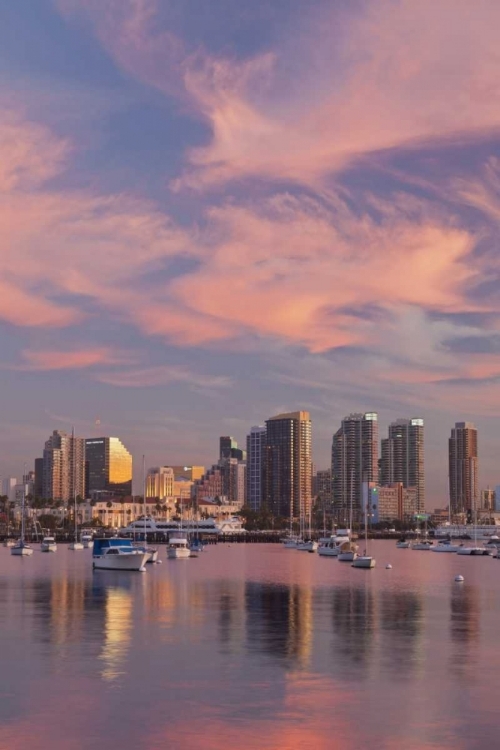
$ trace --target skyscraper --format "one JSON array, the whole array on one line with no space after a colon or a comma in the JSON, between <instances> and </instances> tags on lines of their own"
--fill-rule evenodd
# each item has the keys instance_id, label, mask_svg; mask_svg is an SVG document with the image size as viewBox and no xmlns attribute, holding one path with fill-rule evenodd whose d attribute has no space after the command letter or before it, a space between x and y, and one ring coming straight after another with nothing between
<instances>
[{"instance_id":1,"label":"skyscraper","mask_svg":"<svg viewBox=\"0 0 500 750\"><path fill-rule=\"evenodd\" d=\"M477 430L473 423L465 422L457 422L451 432L451 436L449 440L449 493L451 514L462 514L477 509L479 504L478 463L478 439Z\"/></svg>"},{"instance_id":2,"label":"skyscraper","mask_svg":"<svg viewBox=\"0 0 500 750\"><path fill-rule=\"evenodd\" d=\"M344 418L338 431L334 434L332 444L332 469L333 499L335 512L339 520L346 523L349 519L352 502L353 518L357 520L361 519L361 512L363 505L363 482L378 482L378 416L376 412L363 413L354 413Z\"/></svg>"},{"instance_id":3,"label":"skyscraper","mask_svg":"<svg viewBox=\"0 0 500 750\"><path fill-rule=\"evenodd\" d=\"M85 493L85 440L68 434L63 431L56 430L46 442L43 453L43 498L51 498L55 500L67 501L76 496L84 497Z\"/></svg>"},{"instance_id":4,"label":"skyscraper","mask_svg":"<svg viewBox=\"0 0 500 750\"><path fill-rule=\"evenodd\" d=\"M263 426L253 426L248 434L246 442L247 446L247 487L246 500L247 504L251 510L256 512L260 510L262 503L264 487L264 478L266 434L266 428Z\"/></svg>"},{"instance_id":5,"label":"skyscraper","mask_svg":"<svg viewBox=\"0 0 500 750\"><path fill-rule=\"evenodd\" d=\"M388 426L388 438L381 440L381 467L380 484L385 487L395 483L402 483L404 488L415 488L417 492L417 501L416 506L417 512L423 512L425 508L424 451L424 420L419 418L399 419Z\"/></svg>"},{"instance_id":6,"label":"skyscraper","mask_svg":"<svg viewBox=\"0 0 500 750\"><path fill-rule=\"evenodd\" d=\"M133 467L132 456L119 438L115 437L102 437L85 439L86 463L86 490L88 495L94 492L104 492L122 496L132 496L132 475Z\"/></svg>"},{"instance_id":7,"label":"skyscraper","mask_svg":"<svg viewBox=\"0 0 500 750\"><path fill-rule=\"evenodd\" d=\"M277 415L266 421L265 466L265 479L264 496L266 507L276 515L286 517L307 516L311 506L311 420L308 412L301 411Z\"/></svg>"}]
</instances>

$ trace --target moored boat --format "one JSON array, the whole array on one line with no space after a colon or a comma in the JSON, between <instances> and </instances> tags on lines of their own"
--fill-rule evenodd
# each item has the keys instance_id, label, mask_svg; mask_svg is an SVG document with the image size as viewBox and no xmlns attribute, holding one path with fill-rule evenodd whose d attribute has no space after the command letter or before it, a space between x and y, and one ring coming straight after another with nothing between
<instances>
[{"instance_id":1,"label":"moored boat","mask_svg":"<svg viewBox=\"0 0 500 750\"><path fill-rule=\"evenodd\" d=\"M41 552L57 552L57 546L55 538L52 536L47 536L42 539L41 545Z\"/></svg>"},{"instance_id":2,"label":"moored boat","mask_svg":"<svg viewBox=\"0 0 500 750\"><path fill-rule=\"evenodd\" d=\"M431 551L439 553L457 553L460 548L460 545L453 544L450 540L441 540L438 544L431 547Z\"/></svg>"},{"instance_id":3,"label":"moored boat","mask_svg":"<svg viewBox=\"0 0 500 750\"><path fill-rule=\"evenodd\" d=\"M32 547L21 539L11 548L11 554L15 556L30 556L34 553Z\"/></svg>"},{"instance_id":4,"label":"moored boat","mask_svg":"<svg viewBox=\"0 0 500 750\"><path fill-rule=\"evenodd\" d=\"M8 538L4 540L3 545L3 546L7 548L11 548L15 546L16 543L17 542L13 539Z\"/></svg>"},{"instance_id":5,"label":"moored boat","mask_svg":"<svg viewBox=\"0 0 500 750\"><path fill-rule=\"evenodd\" d=\"M401 549L406 549L410 548L410 543L405 537L401 537L397 542L396 544L396 548Z\"/></svg>"},{"instance_id":6,"label":"moored boat","mask_svg":"<svg viewBox=\"0 0 500 750\"><path fill-rule=\"evenodd\" d=\"M93 545L93 538L92 534L88 533L82 533L80 539L82 544L85 549L92 549Z\"/></svg>"},{"instance_id":7,"label":"moored boat","mask_svg":"<svg viewBox=\"0 0 500 750\"><path fill-rule=\"evenodd\" d=\"M318 548L318 543L313 540L306 540L298 543L296 549L302 551L315 552Z\"/></svg>"},{"instance_id":8,"label":"moored boat","mask_svg":"<svg viewBox=\"0 0 500 750\"><path fill-rule=\"evenodd\" d=\"M187 538L183 535L178 534L170 539L167 548L167 557L170 559L178 559L189 558L191 555Z\"/></svg>"},{"instance_id":9,"label":"moored boat","mask_svg":"<svg viewBox=\"0 0 500 750\"><path fill-rule=\"evenodd\" d=\"M349 541L342 543L337 559L337 560L341 562L353 562L357 557L357 552L358 546Z\"/></svg>"},{"instance_id":10,"label":"moored boat","mask_svg":"<svg viewBox=\"0 0 500 750\"><path fill-rule=\"evenodd\" d=\"M129 571L145 572L145 565L148 554L134 547L131 540L116 537L112 538L98 538L94 540L92 560L94 569L116 570Z\"/></svg>"}]
</instances>

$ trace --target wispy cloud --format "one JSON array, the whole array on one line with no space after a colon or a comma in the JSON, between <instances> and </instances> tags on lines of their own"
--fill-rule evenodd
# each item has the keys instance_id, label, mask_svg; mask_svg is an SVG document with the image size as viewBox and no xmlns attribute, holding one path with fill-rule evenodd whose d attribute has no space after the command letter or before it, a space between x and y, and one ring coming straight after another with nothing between
<instances>
[{"instance_id":1,"label":"wispy cloud","mask_svg":"<svg viewBox=\"0 0 500 750\"><path fill-rule=\"evenodd\" d=\"M100 382L119 387L135 388L165 385L171 383L183 383L187 385L208 389L225 389L232 385L231 378L224 376L210 376L196 373L186 367L170 365L161 365L148 367L100 373L95 378Z\"/></svg>"}]
</instances>

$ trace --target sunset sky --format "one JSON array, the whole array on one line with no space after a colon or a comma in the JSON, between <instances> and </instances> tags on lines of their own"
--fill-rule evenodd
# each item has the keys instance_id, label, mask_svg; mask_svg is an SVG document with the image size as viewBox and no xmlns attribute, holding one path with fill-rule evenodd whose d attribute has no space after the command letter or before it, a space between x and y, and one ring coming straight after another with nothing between
<instances>
[{"instance_id":1,"label":"sunset sky","mask_svg":"<svg viewBox=\"0 0 500 750\"><path fill-rule=\"evenodd\" d=\"M249 427L282 410L308 409L313 419L314 457L319 469L329 466L332 434L350 411L378 410L382 437L389 422L398 417L425 417L428 508L447 504L447 437L454 421L474 420L479 428L480 486L500 484L500 255L500 3L496 0L48 0L2 0L0 11L0 359L1 394L0 475L20 475L25 460L30 466L52 429L75 429L79 435L120 435L137 458L145 451L148 463L213 463L219 434L231 434L242 443Z\"/></svg>"}]
</instances>

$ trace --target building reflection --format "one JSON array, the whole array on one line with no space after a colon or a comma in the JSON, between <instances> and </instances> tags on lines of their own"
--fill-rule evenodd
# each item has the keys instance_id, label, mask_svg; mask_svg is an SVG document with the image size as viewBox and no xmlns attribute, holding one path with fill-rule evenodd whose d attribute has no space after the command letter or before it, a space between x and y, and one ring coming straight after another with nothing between
<instances>
[{"instance_id":1,"label":"building reflection","mask_svg":"<svg viewBox=\"0 0 500 750\"><path fill-rule=\"evenodd\" d=\"M247 636L247 644L250 651L263 651L276 657L292 660L297 666L304 667L309 663L312 645L313 618L312 613L312 590L308 587L277 585L249 581L245 586L245 597Z\"/></svg>"},{"instance_id":2,"label":"building reflection","mask_svg":"<svg viewBox=\"0 0 500 750\"><path fill-rule=\"evenodd\" d=\"M415 591L386 591L381 592L379 600L379 624L382 636L381 653L386 655L384 666L388 671L393 671L400 676L406 676L414 670L420 661L423 651L421 647L423 634L423 605L421 595Z\"/></svg>"},{"instance_id":3,"label":"building reflection","mask_svg":"<svg viewBox=\"0 0 500 750\"><path fill-rule=\"evenodd\" d=\"M99 658L103 664L101 675L104 680L111 682L117 679L125 673L124 665L130 647L132 630L132 616L133 608L131 590L126 586L109 586L106 591L105 607L104 640Z\"/></svg>"},{"instance_id":4,"label":"building reflection","mask_svg":"<svg viewBox=\"0 0 500 750\"><path fill-rule=\"evenodd\" d=\"M370 588L346 585L335 587L332 596L332 620L333 632L336 637L334 642L335 662L338 667L347 669L358 668L367 671L369 666L372 653L375 615L374 597Z\"/></svg>"},{"instance_id":5,"label":"building reflection","mask_svg":"<svg viewBox=\"0 0 500 750\"><path fill-rule=\"evenodd\" d=\"M457 676L464 677L473 673L474 659L471 658L471 648L479 642L480 629L479 598L478 590L473 586L458 585L454 584L451 589L450 598L450 635L453 646L450 657L450 668Z\"/></svg>"}]
</instances>

